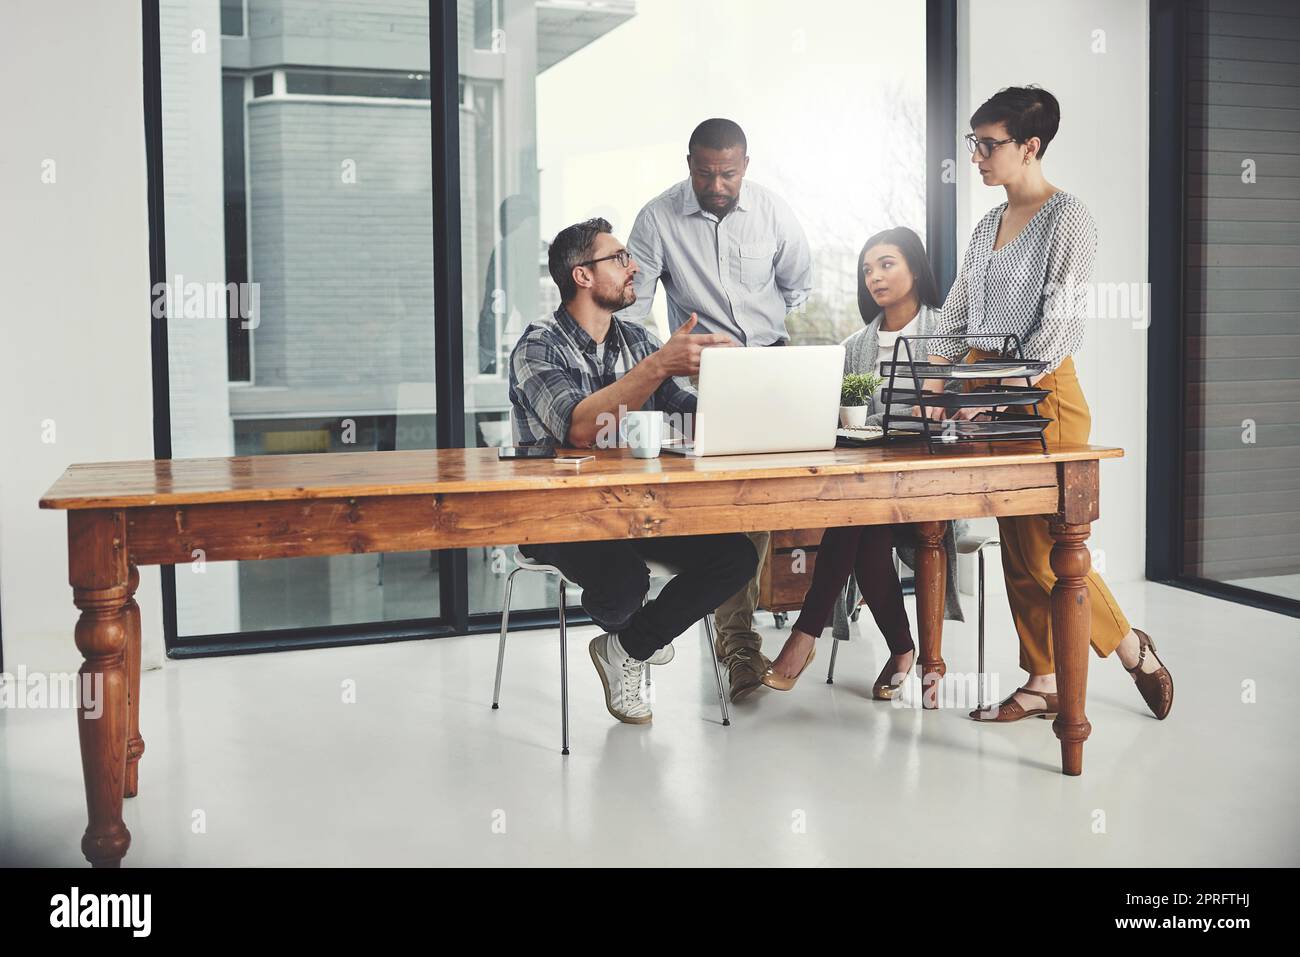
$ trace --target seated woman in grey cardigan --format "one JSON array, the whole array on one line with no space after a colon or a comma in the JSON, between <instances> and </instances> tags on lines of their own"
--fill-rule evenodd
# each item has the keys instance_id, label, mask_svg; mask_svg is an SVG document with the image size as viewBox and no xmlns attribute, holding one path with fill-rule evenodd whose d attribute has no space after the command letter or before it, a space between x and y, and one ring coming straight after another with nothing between
<instances>
[{"instance_id":1,"label":"seated woman in grey cardigan","mask_svg":"<svg viewBox=\"0 0 1300 957\"><path fill-rule=\"evenodd\" d=\"M887 700L897 696L914 662L915 649L892 552L897 546L905 563L913 567L915 540L911 524L827 528L819 547L813 577L799 616L781 652L761 681L776 690L790 690L814 656L816 643L852 575L888 645L891 656L873 685L873 698ZM899 226L870 237L859 256L858 306L866 327L847 338L844 373L879 373L879 362L891 360L898 336L931 334L938 316L931 310L940 304L938 289L921 240L913 230ZM955 536L950 523L944 539L949 562L945 617L963 620L955 580ZM884 411L879 390L872 398L867 424L880 426ZM908 413L909 407L894 406L894 413Z\"/></svg>"}]
</instances>

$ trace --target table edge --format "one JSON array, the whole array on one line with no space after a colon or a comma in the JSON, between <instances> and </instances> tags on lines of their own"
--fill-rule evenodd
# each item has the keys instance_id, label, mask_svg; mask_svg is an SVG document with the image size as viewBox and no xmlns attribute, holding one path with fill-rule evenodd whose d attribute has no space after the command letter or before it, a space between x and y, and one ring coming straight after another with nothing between
<instances>
[{"instance_id":1,"label":"table edge","mask_svg":"<svg viewBox=\"0 0 1300 957\"><path fill-rule=\"evenodd\" d=\"M541 490L551 488L586 488L613 485L651 485L916 471L943 468L972 468L1098 460L1124 457L1122 447L1094 447L1067 452L1019 452L976 463L966 456L937 456L889 463L871 463L869 467L851 463L803 466L791 465L758 470L741 468L704 471L650 471L621 474L602 473L518 476L489 482L460 480L434 483L411 483L361 491L354 485L286 486L269 488L108 496L84 495L55 496L50 494L75 466L70 466L37 503L40 509L72 511L76 510L190 506L262 501L304 501L358 497L451 494ZM118 463L84 463L97 465Z\"/></svg>"}]
</instances>

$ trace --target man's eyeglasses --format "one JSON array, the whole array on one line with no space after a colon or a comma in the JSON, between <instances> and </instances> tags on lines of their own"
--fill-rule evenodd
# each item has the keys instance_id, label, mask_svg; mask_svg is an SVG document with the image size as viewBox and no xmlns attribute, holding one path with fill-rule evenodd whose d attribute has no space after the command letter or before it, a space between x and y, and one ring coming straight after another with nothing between
<instances>
[{"instance_id":1,"label":"man's eyeglasses","mask_svg":"<svg viewBox=\"0 0 1300 957\"><path fill-rule=\"evenodd\" d=\"M968 133L964 138L969 152L974 154L977 150L982 159L988 159L995 148L1008 143L1015 142L1014 138L999 140L979 139L972 133Z\"/></svg>"},{"instance_id":2,"label":"man's eyeglasses","mask_svg":"<svg viewBox=\"0 0 1300 957\"><path fill-rule=\"evenodd\" d=\"M611 260L615 260L621 268L626 268L630 263L632 259L631 254L625 249L614 254L588 261L578 263L577 266L593 266L601 262Z\"/></svg>"}]
</instances>

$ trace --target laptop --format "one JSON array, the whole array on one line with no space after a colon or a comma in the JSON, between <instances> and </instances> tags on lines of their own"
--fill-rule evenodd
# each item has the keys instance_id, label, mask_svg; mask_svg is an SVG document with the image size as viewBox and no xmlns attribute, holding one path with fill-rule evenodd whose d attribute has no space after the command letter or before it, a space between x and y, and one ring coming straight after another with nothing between
<instances>
[{"instance_id":1,"label":"laptop","mask_svg":"<svg viewBox=\"0 0 1300 957\"><path fill-rule=\"evenodd\" d=\"M842 345L769 348L706 348L701 354L697 410L691 442L664 442L662 451L695 456L831 450L835 447L845 350Z\"/></svg>"}]
</instances>

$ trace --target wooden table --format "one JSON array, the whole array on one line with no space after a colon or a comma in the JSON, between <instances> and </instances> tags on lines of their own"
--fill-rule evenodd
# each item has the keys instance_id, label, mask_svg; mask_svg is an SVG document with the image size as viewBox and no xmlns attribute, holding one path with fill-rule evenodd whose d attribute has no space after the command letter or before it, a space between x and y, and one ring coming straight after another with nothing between
<instances>
[{"instance_id":1,"label":"wooden table","mask_svg":"<svg viewBox=\"0 0 1300 957\"><path fill-rule=\"evenodd\" d=\"M639 460L620 450L595 451L597 460L573 471L546 460L500 462L494 449L336 453L85 464L71 466L40 501L41 508L68 509L69 578L80 615L74 639L85 660L80 673L103 675L103 714L97 720L80 711L78 721L89 821L81 843L84 856L95 866L117 866L131 841L122 819L123 798L137 794L139 762L145 746L139 728L140 612L134 598L140 565L190 563L199 549L206 561L251 560L341 554L906 522L917 523L919 666L928 707L942 675L941 636L946 557L941 545L946 519L1042 513L1051 520L1053 570L1052 617L1060 708L1053 727L1061 743L1063 773L1081 774L1083 744L1091 731L1084 710L1090 624L1087 588L1089 524L1098 517L1098 460L1123 455L1118 448L1059 445L1044 454L1035 442L963 447L934 454L912 445L790 454Z\"/></svg>"}]
</instances>

